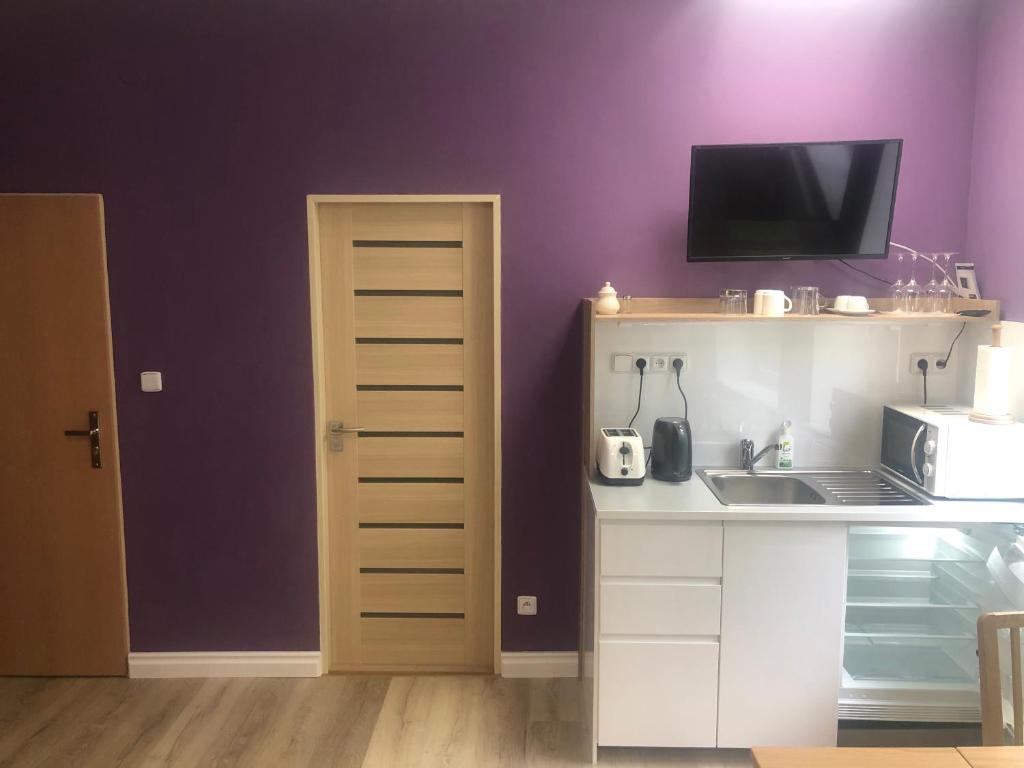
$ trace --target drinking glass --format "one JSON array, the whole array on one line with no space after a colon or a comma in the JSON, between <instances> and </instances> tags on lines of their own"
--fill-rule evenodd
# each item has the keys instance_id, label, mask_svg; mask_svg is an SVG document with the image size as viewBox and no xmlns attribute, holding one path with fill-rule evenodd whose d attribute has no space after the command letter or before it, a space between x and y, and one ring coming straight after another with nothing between
<instances>
[{"instance_id":1,"label":"drinking glass","mask_svg":"<svg viewBox=\"0 0 1024 768\"><path fill-rule=\"evenodd\" d=\"M924 302L924 311L929 312L940 312L938 300L938 294L939 284L936 278L936 272L938 272L938 262L939 254L922 254L925 261L931 263L931 268L929 271L930 279L924 288L925 301Z\"/></svg>"},{"instance_id":2,"label":"drinking glass","mask_svg":"<svg viewBox=\"0 0 1024 768\"><path fill-rule=\"evenodd\" d=\"M793 286L790 292L792 300L792 314L801 315L818 315L820 306L820 288L812 286Z\"/></svg>"},{"instance_id":3,"label":"drinking glass","mask_svg":"<svg viewBox=\"0 0 1024 768\"><path fill-rule=\"evenodd\" d=\"M949 276L949 265L951 257L956 254L953 252L945 252L941 254L944 260L944 277L942 282L936 290L934 311L952 315L954 300L958 295L956 287Z\"/></svg>"},{"instance_id":4,"label":"drinking glass","mask_svg":"<svg viewBox=\"0 0 1024 768\"><path fill-rule=\"evenodd\" d=\"M725 314L747 314L747 291L744 289L723 289L720 293L720 313Z\"/></svg>"},{"instance_id":5,"label":"drinking glass","mask_svg":"<svg viewBox=\"0 0 1024 768\"><path fill-rule=\"evenodd\" d=\"M892 304L890 309L894 312L906 312L906 286L903 280L903 268L904 254L901 252L897 254L897 280L890 286L888 294Z\"/></svg>"},{"instance_id":6,"label":"drinking glass","mask_svg":"<svg viewBox=\"0 0 1024 768\"><path fill-rule=\"evenodd\" d=\"M907 312L915 313L924 311L923 291L916 279L916 265L919 254L915 252L911 254L911 272L910 279L905 287L905 308Z\"/></svg>"}]
</instances>

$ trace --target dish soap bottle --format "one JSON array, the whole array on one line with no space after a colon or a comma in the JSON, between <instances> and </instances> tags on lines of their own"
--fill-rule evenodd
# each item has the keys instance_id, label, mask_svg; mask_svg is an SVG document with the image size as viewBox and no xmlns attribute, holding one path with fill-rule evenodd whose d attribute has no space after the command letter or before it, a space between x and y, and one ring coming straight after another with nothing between
<instances>
[{"instance_id":1,"label":"dish soap bottle","mask_svg":"<svg viewBox=\"0 0 1024 768\"><path fill-rule=\"evenodd\" d=\"M794 446L793 437L790 431L792 425L791 421L787 420L783 422L779 436L778 443L779 447L776 453L776 467L779 469L792 469L794 465Z\"/></svg>"}]
</instances>

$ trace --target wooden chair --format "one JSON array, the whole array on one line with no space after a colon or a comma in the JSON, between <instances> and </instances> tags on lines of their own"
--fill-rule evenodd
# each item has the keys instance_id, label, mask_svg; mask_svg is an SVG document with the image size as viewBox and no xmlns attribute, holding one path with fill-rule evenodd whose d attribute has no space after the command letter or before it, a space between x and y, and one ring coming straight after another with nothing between
<instances>
[{"instance_id":1,"label":"wooden chair","mask_svg":"<svg viewBox=\"0 0 1024 768\"><path fill-rule=\"evenodd\" d=\"M999 629L1009 629L1013 722L1013 745L1024 745L1024 689L1022 685L1021 652L1021 630L1024 626L1024 612L997 612L980 615L977 626L982 722L982 745L987 746L1004 746L1004 724L998 637Z\"/></svg>"}]
</instances>

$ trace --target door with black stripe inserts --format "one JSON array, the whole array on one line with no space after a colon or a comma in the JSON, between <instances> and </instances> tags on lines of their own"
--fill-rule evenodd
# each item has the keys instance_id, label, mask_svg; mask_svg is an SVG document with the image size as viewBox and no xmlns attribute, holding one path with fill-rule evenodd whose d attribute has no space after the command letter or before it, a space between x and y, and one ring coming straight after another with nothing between
<instances>
[{"instance_id":1,"label":"door with black stripe inserts","mask_svg":"<svg viewBox=\"0 0 1024 768\"><path fill-rule=\"evenodd\" d=\"M330 629L329 668L333 671L492 671L494 650L494 259L492 206L484 203L331 203L318 206L326 432Z\"/></svg>"}]
</instances>

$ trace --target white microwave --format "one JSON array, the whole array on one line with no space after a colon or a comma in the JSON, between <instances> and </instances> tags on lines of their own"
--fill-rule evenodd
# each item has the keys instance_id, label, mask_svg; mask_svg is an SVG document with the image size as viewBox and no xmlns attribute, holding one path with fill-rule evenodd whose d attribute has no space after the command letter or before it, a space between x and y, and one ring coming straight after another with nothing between
<instances>
[{"instance_id":1,"label":"white microwave","mask_svg":"<svg viewBox=\"0 0 1024 768\"><path fill-rule=\"evenodd\" d=\"M1024 423L992 425L973 422L968 417L970 409L965 406L885 406L883 412L881 451L881 464L908 482L935 497L957 499L1024 499Z\"/></svg>"}]
</instances>

